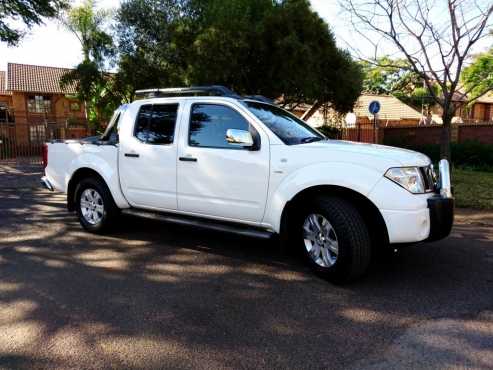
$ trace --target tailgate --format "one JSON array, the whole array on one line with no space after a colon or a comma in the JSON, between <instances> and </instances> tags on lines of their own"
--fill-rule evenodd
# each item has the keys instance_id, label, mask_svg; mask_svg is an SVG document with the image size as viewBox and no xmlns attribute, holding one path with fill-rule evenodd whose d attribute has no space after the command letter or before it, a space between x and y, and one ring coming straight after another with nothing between
<instances>
[{"instance_id":1,"label":"tailgate","mask_svg":"<svg viewBox=\"0 0 493 370\"><path fill-rule=\"evenodd\" d=\"M62 142L53 142L47 143L47 165L45 169L45 174L47 178L56 190L65 192L66 185L65 180L68 175L70 165L77 156L81 154L83 145L79 141L73 140L69 140Z\"/></svg>"}]
</instances>

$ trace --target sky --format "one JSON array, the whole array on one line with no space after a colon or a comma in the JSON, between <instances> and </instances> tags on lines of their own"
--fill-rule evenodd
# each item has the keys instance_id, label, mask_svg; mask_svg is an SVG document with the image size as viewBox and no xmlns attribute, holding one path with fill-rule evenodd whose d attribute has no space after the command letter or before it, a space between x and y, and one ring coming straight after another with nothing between
<instances>
[{"instance_id":1,"label":"sky","mask_svg":"<svg viewBox=\"0 0 493 370\"><path fill-rule=\"evenodd\" d=\"M65 29L55 20L47 20L44 25L34 27L17 47L9 47L4 43L0 43L0 70L6 70L7 62L31 64L61 67L73 67L81 61L81 48L75 36ZM359 55L372 55L374 48L369 42L353 31L346 14L340 8L337 0L310 0L312 7L330 26L335 35L339 47L350 50L354 55L357 50ZM120 0L98 0L97 5L101 8L108 9L117 8ZM384 48L380 50L391 55L390 49ZM479 45L477 50L485 49L485 45ZM75 0L76 4L81 0Z\"/></svg>"}]
</instances>

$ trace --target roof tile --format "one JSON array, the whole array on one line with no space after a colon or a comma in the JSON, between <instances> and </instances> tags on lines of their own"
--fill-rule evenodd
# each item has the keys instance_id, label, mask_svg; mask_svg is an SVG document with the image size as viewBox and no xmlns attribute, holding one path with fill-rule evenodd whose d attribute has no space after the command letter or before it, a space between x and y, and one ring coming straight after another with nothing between
<instances>
[{"instance_id":1,"label":"roof tile","mask_svg":"<svg viewBox=\"0 0 493 370\"><path fill-rule=\"evenodd\" d=\"M71 69L62 68L10 63L8 63L7 74L7 90L10 91L31 92L44 93L67 94L76 94L76 87L74 83L63 90L60 86L60 81L63 75Z\"/></svg>"},{"instance_id":2,"label":"roof tile","mask_svg":"<svg viewBox=\"0 0 493 370\"><path fill-rule=\"evenodd\" d=\"M5 82L6 72L4 71L0 71L0 95L11 95L11 92L6 91L6 80Z\"/></svg>"}]
</instances>

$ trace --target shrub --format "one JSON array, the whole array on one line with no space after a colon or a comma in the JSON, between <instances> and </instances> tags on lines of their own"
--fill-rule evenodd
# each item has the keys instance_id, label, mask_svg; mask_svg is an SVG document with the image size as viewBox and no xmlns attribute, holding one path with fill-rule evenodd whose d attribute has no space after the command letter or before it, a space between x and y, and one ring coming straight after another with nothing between
<instances>
[{"instance_id":1,"label":"shrub","mask_svg":"<svg viewBox=\"0 0 493 370\"><path fill-rule=\"evenodd\" d=\"M334 126L327 125L323 125L319 127L317 127L317 131L318 130L324 134L327 137L331 139L339 139L341 136L341 130L338 128Z\"/></svg>"}]
</instances>

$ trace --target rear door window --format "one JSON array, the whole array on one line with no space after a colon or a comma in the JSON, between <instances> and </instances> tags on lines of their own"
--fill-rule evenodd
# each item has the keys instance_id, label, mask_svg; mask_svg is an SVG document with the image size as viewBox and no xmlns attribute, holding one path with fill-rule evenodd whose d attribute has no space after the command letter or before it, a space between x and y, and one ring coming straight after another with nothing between
<instances>
[{"instance_id":1,"label":"rear door window","mask_svg":"<svg viewBox=\"0 0 493 370\"><path fill-rule=\"evenodd\" d=\"M149 144L160 145L173 143L178 109L179 104L155 104L153 105L143 105L139 111L135 127L135 137L144 142Z\"/></svg>"}]
</instances>

